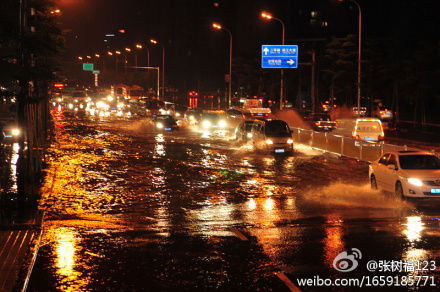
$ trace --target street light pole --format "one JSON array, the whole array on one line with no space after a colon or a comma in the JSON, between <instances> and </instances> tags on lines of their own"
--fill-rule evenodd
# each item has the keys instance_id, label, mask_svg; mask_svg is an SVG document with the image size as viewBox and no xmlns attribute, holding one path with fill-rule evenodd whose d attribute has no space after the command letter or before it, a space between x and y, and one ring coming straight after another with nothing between
<instances>
[{"instance_id":1,"label":"street light pole","mask_svg":"<svg viewBox=\"0 0 440 292\"><path fill-rule=\"evenodd\" d=\"M161 98L164 99L165 87L165 49L163 44L160 44L162 48L162 91ZM156 40L152 39L150 39L150 43L155 44L155 45L159 43ZM149 64L149 53L147 57L147 61Z\"/></svg>"},{"instance_id":2,"label":"street light pole","mask_svg":"<svg viewBox=\"0 0 440 292\"><path fill-rule=\"evenodd\" d=\"M165 50L163 44L162 47L162 78L162 99L164 99L165 95Z\"/></svg>"},{"instance_id":3,"label":"street light pole","mask_svg":"<svg viewBox=\"0 0 440 292\"><path fill-rule=\"evenodd\" d=\"M264 18L270 20L272 19L278 21L282 26L282 45L285 45L285 26L284 22L280 19L272 16L270 13L262 12L260 16ZM284 93L284 71L285 70L281 69L280 89L280 105L279 107L281 111L283 107Z\"/></svg>"},{"instance_id":4,"label":"street light pole","mask_svg":"<svg viewBox=\"0 0 440 292\"><path fill-rule=\"evenodd\" d=\"M362 41L361 34L362 30L361 29L362 23L361 12L361 8L358 2L354 0L350 0L358 6L359 19L358 30L359 28L358 35L358 71L357 90L357 101L358 113L360 116L360 107L361 89L361 39Z\"/></svg>"},{"instance_id":5,"label":"street light pole","mask_svg":"<svg viewBox=\"0 0 440 292\"><path fill-rule=\"evenodd\" d=\"M222 29L229 33L230 41L230 45L229 64L229 75L228 94L228 107L231 107L232 90L231 87L232 89L231 83L232 85L232 50L233 46L232 39L232 34L230 30L216 23L213 23L212 25L214 29L220 30Z\"/></svg>"}]
</instances>

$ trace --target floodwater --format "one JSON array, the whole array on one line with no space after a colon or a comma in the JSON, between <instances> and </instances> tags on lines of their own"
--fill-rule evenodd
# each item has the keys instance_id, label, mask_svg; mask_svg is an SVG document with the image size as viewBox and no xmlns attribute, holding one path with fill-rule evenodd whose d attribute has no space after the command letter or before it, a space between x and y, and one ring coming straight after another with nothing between
<instances>
[{"instance_id":1,"label":"floodwater","mask_svg":"<svg viewBox=\"0 0 440 292\"><path fill-rule=\"evenodd\" d=\"M40 207L45 212L44 235L28 291L138 291L211 290L288 291L285 283L275 273L282 271L296 286L298 277L359 277L363 275L383 275L367 271L364 265L370 260L436 260L440 266L440 209L435 207L421 207L412 202L402 202L391 195L369 190L367 164L326 154L297 144L292 156L277 156L256 152L249 145L239 145L230 139L230 135L205 135L188 127L172 133L155 132L147 120L118 120L110 118L95 120L70 116L59 113L56 117L56 139L50 149L49 162ZM332 264L337 254L358 248L363 256L359 268L349 274L336 271ZM440 271L436 270L401 273L391 275L433 275L438 284ZM319 287L308 287L301 290L314 291Z\"/></svg>"}]
</instances>

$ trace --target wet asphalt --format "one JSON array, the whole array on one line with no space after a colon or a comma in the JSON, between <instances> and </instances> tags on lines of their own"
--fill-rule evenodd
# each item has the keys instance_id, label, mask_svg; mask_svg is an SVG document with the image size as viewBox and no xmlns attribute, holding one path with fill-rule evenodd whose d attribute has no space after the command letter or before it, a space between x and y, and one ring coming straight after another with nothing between
<instances>
[{"instance_id":1,"label":"wet asphalt","mask_svg":"<svg viewBox=\"0 0 440 292\"><path fill-rule=\"evenodd\" d=\"M359 278L363 276L433 276L435 285L417 288L423 290L436 290L440 282L440 205L433 202L400 201L392 195L370 190L368 183L368 167L366 163L340 157L297 145L293 155L283 156L255 152L252 147L231 141L230 135L205 135L187 126L175 132L156 132L145 118L127 120L112 118L93 119L61 112L55 115L56 138L49 151L48 164L40 205L45 214L43 239L27 291L289 291L289 279L299 289L305 291L358 291L359 287L300 287L297 278ZM436 267L428 271L400 272L369 272L365 266L370 260L381 261L436 261ZM339 272L332 266L336 255L357 248L362 254L357 268L350 272ZM382 288L382 290L408 290L406 286ZM364 291L379 289L369 286Z\"/></svg>"}]
</instances>

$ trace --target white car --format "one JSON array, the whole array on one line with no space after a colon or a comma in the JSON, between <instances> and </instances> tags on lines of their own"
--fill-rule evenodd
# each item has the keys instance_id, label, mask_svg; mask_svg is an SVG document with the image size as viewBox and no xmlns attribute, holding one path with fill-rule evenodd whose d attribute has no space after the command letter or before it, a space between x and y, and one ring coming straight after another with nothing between
<instances>
[{"instance_id":1,"label":"white car","mask_svg":"<svg viewBox=\"0 0 440 292\"><path fill-rule=\"evenodd\" d=\"M370 182L373 189L379 189L395 193L399 197L404 198L408 197L419 198L440 198L440 159L433 154L428 152L418 151L397 151L385 153L376 161L370 164L369 171Z\"/></svg>"}]
</instances>

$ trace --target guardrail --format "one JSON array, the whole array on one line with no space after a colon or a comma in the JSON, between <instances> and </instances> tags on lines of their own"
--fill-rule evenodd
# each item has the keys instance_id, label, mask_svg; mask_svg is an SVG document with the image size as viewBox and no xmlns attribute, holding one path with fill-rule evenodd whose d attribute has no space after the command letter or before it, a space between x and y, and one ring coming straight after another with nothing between
<instances>
[{"instance_id":1,"label":"guardrail","mask_svg":"<svg viewBox=\"0 0 440 292\"><path fill-rule=\"evenodd\" d=\"M420 150L418 149L409 147L383 143L374 143L361 141L348 137L340 135L336 135L329 132L319 132L295 127L291 127L294 142L310 146L310 147L336 154L352 158L363 161L370 162L377 160L385 151Z\"/></svg>"}]
</instances>

